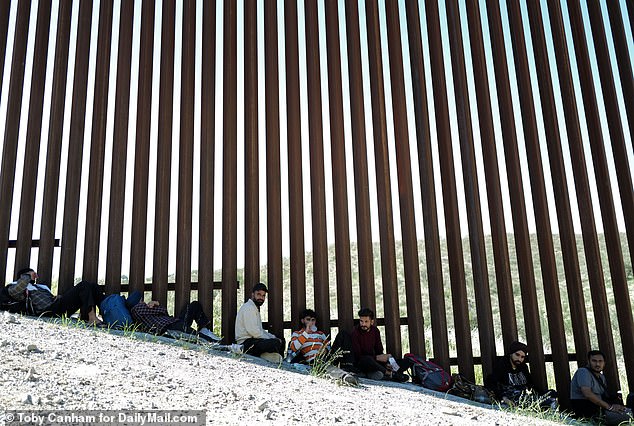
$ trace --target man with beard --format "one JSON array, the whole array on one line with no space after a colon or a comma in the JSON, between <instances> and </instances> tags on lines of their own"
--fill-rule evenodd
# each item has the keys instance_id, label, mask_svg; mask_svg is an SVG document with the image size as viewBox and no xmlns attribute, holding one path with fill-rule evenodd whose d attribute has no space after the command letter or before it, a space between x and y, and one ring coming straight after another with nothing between
<instances>
[{"instance_id":1,"label":"man with beard","mask_svg":"<svg viewBox=\"0 0 634 426\"><path fill-rule=\"evenodd\" d=\"M359 324L353 329L352 336L352 351L354 355L355 363L355 367L365 374L367 378L374 380L380 380L385 379L403 382L407 381L409 377L401 372L410 367L409 361L405 360L396 361L390 354L384 354L379 330L374 324L374 312L368 308L363 308L358 312L359 320Z\"/></svg>"},{"instance_id":2,"label":"man with beard","mask_svg":"<svg viewBox=\"0 0 634 426\"><path fill-rule=\"evenodd\" d=\"M271 362L281 362L285 347L285 342L283 338L279 338L263 329L260 313L260 308L265 301L268 290L265 284L259 283L253 287L251 298L244 303L240 308L237 314L235 326L235 331L236 341L238 345L242 345L241 351L250 355L259 356Z\"/></svg>"},{"instance_id":3,"label":"man with beard","mask_svg":"<svg viewBox=\"0 0 634 426\"><path fill-rule=\"evenodd\" d=\"M492 372L485 380L485 387L494 392L497 400L504 404L509 405L517 404L522 397L528 398L537 399L541 393L536 390L526 363L526 358L528 354L528 348L526 344L517 341L512 343L509 347L508 355L498 358L495 364ZM556 405L555 391L549 391L546 398L542 398L541 405L545 407Z\"/></svg>"},{"instance_id":4,"label":"man with beard","mask_svg":"<svg viewBox=\"0 0 634 426\"><path fill-rule=\"evenodd\" d=\"M622 402L608 394L608 388L606 379L603 373L605 365L605 355L600 350L592 350L587 353L588 365L577 370L572 378L570 390L571 406L578 418L591 418L602 421L609 425L615 425L633 420L632 414L632 410L621 405Z\"/></svg>"}]
</instances>

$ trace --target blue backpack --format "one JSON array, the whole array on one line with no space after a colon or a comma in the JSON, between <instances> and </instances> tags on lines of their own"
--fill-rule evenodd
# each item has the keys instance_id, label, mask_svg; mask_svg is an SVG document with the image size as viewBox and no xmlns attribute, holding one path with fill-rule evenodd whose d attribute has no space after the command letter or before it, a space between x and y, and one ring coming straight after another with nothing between
<instances>
[{"instance_id":1,"label":"blue backpack","mask_svg":"<svg viewBox=\"0 0 634 426\"><path fill-rule=\"evenodd\" d=\"M110 326L116 328L123 328L133 324L134 322L130 313L126 306L123 296L116 294L111 294L104 299L99 306L104 322Z\"/></svg>"}]
</instances>

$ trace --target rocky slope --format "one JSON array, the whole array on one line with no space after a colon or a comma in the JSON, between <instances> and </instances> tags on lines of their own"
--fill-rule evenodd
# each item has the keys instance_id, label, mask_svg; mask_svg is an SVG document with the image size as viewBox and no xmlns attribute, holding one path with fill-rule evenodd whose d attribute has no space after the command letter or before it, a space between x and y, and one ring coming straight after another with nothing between
<instances>
[{"instance_id":1,"label":"rocky slope","mask_svg":"<svg viewBox=\"0 0 634 426\"><path fill-rule=\"evenodd\" d=\"M420 390L394 384L386 385L364 380L359 388L340 385L330 381L282 368L259 359L211 350L192 345L188 348L160 342L143 341L94 329L85 329L0 313L0 410L18 410L27 412L50 410L204 410L207 424L285 424L294 423L331 424L508 424L515 422L526 424L548 424L533 418L522 417L436 397Z\"/></svg>"}]
</instances>

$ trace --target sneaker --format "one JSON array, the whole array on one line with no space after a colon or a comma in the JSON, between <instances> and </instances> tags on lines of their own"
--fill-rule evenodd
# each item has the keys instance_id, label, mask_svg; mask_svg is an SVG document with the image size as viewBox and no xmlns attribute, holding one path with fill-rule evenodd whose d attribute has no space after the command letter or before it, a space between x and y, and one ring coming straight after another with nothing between
<instances>
[{"instance_id":1,"label":"sneaker","mask_svg":"<svg viewBox=\"0 0 634 426\"><path fill-rule=\"evenodd\" d=\"M271 353L265 352L260 355L260 358L264 359L272 363L276 364L280 364L283 360L282 356L278 353Z\"/></svg>"},{"instance_id":2,"label":"sneaker","mask_svg":"<svg viewBox=\"0 0 634 426\"><path fill-rule=\"evenodd\" d=\"M347 374L343 376L342 381L346 384L353 386L358 386L359 384L357 377L351 374Z\"/></svg>"},{"instance_id":3,"label":"sneaker","mask_svg":"<svg viewBox=\"0 0 634 426\"><path fill-rule=\"evenodd\" d=\"M208 341L219 342L223 339L222 338L216 335L211 331L207 328L203 328L198 331L200 337Z\"/></svg>"},{"instance_id":4,"label":"sneaker","mask_svg":"<svg viewBox=\"0 0 634 426\"><path fill-rule=\"evenodd\" d=\"M398 372L394 372L393 371L391 380L396 382L403 383L409 381L409 376L406 374Z\"/></svg>"},{"instance_id":5,"label":"sneaker","mask_svg":"<svg viewBox=\"0 0 634 426\"><path fill-rule=\"evenodd\" d=\"M241 344L234 343L230 345L230 352L240 355L243 354L243 345Z\"/></svg>"}]
</instances>

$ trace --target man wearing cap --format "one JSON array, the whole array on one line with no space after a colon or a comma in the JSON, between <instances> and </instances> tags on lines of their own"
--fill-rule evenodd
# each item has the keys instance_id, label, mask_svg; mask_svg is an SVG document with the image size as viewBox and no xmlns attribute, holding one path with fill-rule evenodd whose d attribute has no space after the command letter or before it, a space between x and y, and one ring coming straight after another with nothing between
<instances>
[{"instance_id":1,"label":"man wearing cap","mask_svg":"<svg viewBox=\"0 0 634 426\"><path fill-rule=\"evenodd\" d=\"M242 345L242 352L252 355L261 357L274 362L281 362L285 346L285 340L263 330L260 312L260 308L265 301L268 290L265 284L259 283L253 287L251 297L242 305L238 311L235 324L235 331L236 341L238 345Z\"/></svg>"},{"instance_id":2,"label":"man wearing cap","mask_svg":"<svg viewBox=\"0 0 634 426\"><path fill-rule=\"evenodd\" d=\"M508 355L503 356L498 358L495 364L492 372L485 380L485 387L494 392L497 400L505 404L510 405L517 404L524 392L534 390L534 385L526 361L526 357L528 354L528 348L526 344L516 341L509 346Z\"/></svg>"}]
</instances>

